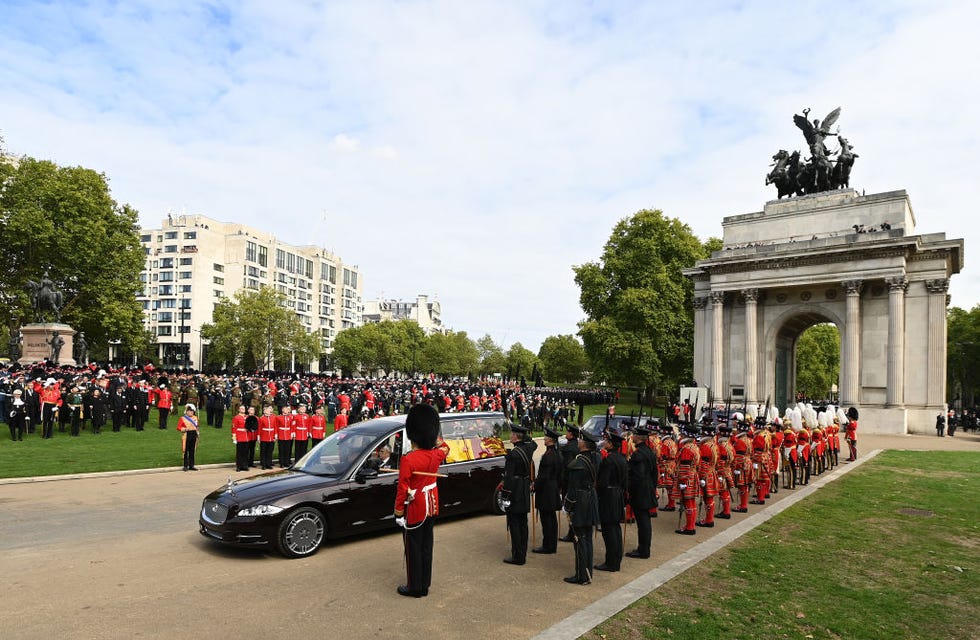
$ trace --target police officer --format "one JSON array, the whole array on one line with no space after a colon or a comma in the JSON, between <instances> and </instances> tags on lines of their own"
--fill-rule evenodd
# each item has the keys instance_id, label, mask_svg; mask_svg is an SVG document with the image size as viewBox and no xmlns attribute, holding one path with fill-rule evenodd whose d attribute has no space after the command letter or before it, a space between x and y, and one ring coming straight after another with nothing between
<instances>
[{"instance_id":1,"label":"police officer","mask_svg":"<svg viewBox=\"0 0 980 640\"><path fill-rule=\"evenodd\" d=\"M636 549L626 553L626 557L645 559L650 557L652 530L650 510L654 505L657 487L657 465L656 454L650 449L648 439L650 432L646 425L637 425L633 431L634 451L630 457L628 468L629 503L632 509L637 528L638 545Z\"/></svg>"},{"instance_id":2,"label":"police officer","mask_svg":"<svg viewBox=\"0 0 980 640\"><path fill-rule=\"evenodd\" d=\"M512 424L510 441L515 446L506 454L503 479L503 496L508 529L510 533L511 545L511 556L503 560L506 564L525 565L528 542L528 515L531 509L531 479L533 468L533 453L537 447L530 434L531 426L529 418L525 418L524 424Z\"/></svg>"},{"instance_id":3,"label":"police officer","mask_svg":"<svg viewBox=\"0 0 980 640\"><path fill-rule=\"evenodd\" d=\"M535 506L538 511L543 536L542 545L532 549L532 553L545 554L553 554L557 552L558 529L558 520L557 513L561 506L561 501L559 489L559 480L562 468L561 457L557 450L557 443L560 435L550 427L545 427L544 432L545 451L539 462L534 482Z\"/></svg>"},{"instance_id":4,"label":"police officer","mask_svg":"<svg viewBox=\"0 0 980 640\"><path fill-rule=\"evenodd\" d=\"M568 513L575 544L575 575L564 578L565 582L576 584L591 584L593 557L592 537L594 528L599 522L596 488L598 461L596 451L598 437L582 430L576 440L580 451L566 469L567 486L564 501L564 510Z\"/></svg>"},{"instance_id":5,"label":"police officer","mask_svg":"<svg viewBox=\"0 0 980 640\"><path fill-rule=\"evenodd\" d=\"M597 474L597 493L600 525L605 547L605 559L603 563L595 565L596 570L614 572L619 571L623 554L623 534L620 524L625 518L625 493L628 483L628 473L627 462L621 451L624 437L617 427L611 427L607 432L602 445L606 455L600 462Z\"/></svg>"}]
</instances>

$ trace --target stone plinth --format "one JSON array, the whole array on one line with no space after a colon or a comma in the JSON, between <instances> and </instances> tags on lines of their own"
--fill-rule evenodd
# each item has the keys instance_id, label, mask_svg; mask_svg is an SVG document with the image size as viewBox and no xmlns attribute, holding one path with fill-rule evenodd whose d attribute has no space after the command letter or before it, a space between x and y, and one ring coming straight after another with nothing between
<instances>
[{"instance_id":1,"label":"stone plinth","mask_svg":"<svg viewBox=\"0 0 980 640\"><path fill-rule=\"evenodd\" d=\"M22 349L22 357L17 361L23 365L27 365L45 360L51 356L51 348L48 343L54 331L58 331L60 336L65 340L60 352L58 365L76 366L76 362L73 357L74 349L74 337L77 332L68 325L60 323L32 323L20 327L23 338Z\"/></svg>"}]
</instances>

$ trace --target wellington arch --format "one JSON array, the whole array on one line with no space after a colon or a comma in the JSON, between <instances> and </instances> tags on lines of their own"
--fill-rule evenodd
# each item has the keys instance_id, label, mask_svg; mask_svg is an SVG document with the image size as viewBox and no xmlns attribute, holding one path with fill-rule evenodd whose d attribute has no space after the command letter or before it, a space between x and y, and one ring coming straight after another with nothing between
<instances>
[{"instance_id":1,"label":"wellington arch","mask_svg":"<svg viewBox=\"0 0 980 640\"><path fill-rule=\"evenodd\" d=\"M733 398L733 404L773 402L782 412L794 397L795 345L800 333L817 323L834 323L841 335L840 405L859 408L861 431L881 433L926 433L934 428L936 416L946 409L946 313L949 279L962 270L963 240L946 238L945 233L915 234L915 217L906 191L860 195L850 188L767 202L763 211L723 218L723 248L684 272L694 283L695 334L694 375L701 385L710 387L715 398Z\"/></svg>"}]
</instances>

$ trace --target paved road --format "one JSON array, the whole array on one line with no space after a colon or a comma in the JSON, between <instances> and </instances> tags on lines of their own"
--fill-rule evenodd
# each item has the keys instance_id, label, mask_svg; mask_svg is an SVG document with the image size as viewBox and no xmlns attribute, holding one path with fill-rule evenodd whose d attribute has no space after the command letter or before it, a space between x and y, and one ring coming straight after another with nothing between
<instances>
[{"instance_id":1,"label":"paved road","mask_svg":"<svg viewBox=\"0 0 980 640\"><path fill-rule=\"evenodd\" d=\"M200 634L211 639L234 638L260 633L359 638L401 637L456 638L464 634L473 638L529 637L732 524L728 522L690 538L671 534L677 523L675 514L664 514L654 522L654 557L647 561L624 560L624 572L598 575L591 586L566 585L560 578L573 572L572 546L563 543L555 556L530 556L529 565L514 568L500 562L509 550L503 519L485 514L437 524L433 585L429 598L418 600L398 597L393 589L404 578L400 535L378 535L331 543L313 558L292 561L262 552L225 549L197 534L197 515L202 496L228 479L228 467L191 473L174 472L0 485L0 579L4 584L0 623L4 638L174 638ZM920 436L866 436L860 441L864 449L889 448L980 450L980 437L965 434L943 439ZM784 491L774 497L776 502L792 492ZM595 546L601 559L601 536Z\"/></svg>"}]
</instances>

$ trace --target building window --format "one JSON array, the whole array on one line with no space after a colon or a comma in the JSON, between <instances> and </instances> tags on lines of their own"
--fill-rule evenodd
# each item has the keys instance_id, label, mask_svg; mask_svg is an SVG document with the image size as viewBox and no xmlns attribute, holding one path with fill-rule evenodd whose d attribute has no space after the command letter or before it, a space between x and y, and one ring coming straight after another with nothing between
<instances>
[{"instance_id":1,"label":"building window","mask_svg":"<svg viewBox=\"0 0 980 640\"><path fill-rule=\"evenodd\" d=\"M178 249L177 245L166 245L164 249L165 253L177 253Z\"/></svg>"},{"instance_id":2,"label":"building window","mask_svg":"<svg viewBox=\"0 0 980 640\"><path fill-rule=\"evenodd\" d=\"M214 262L213 266L213 270L219 272L224 272L224 266L220 264Z\"/></svg>"},{"instance_id":3,"label":"building window","mask_svg":"<svg viewBox=\"0 0 980 640\"><path fill-rule=\"evenodd\" d=\"M182 271L180 272L179 273L179 279L191 279L192 277L192 272L188 271Z\"/></svg>"},{"instance_id":4,"label":"building window","mask_svg":"<svg viewBox=\"0 0 980 640\"><path fill-rule=\"evenodd\" d=\"M251 289L259 289L259 284L257 280L253 279L247 279L247 283L246 286Z\"/></svg>"},{"instance_id":5,"label":"building window","mask_svg":"<svg viewBox=\"0 0 980 640\"><path fill-rule=\"evenodd\" d=\"M164 258L159 261L160 268L173 268L174 264L174 258Z\"/></svg>"},{"instance_id":6,"label":"building window","mask_svg":"<svg viewBox=\"0 0 980 640\"><path fill-rule=\"evenodd\" d=\"M171 309L176 308L176 300L171 298L172 299L165 299L160 301L160 308L169 308Z\"/></svg>"},{"instance_id":7,"label":"building window","mask_svg":"<svg viewBox=\"0 0 980 640\"><path fill-rule=\"evenodd\" d=\"M140 241L143 242L150 242L152 238L151 234L140 235Z\"/></svg>"},{"instance_id":8,"label":"building window","mask_svg":"<svg viewBox=\"0 0 980 640\"><path fill-rule=\"evenodd\" d=\"M177 232L175 231L169 231L164 234L164 238L169 240L172 239L176 239L177 237Z\"/></svg>"},{"instance_id":9,"label":"building window","mask_svg":"<svg viewBox=\"0 0 980 640\"><path fill-rule=\"evenodd\" d=\"M314 265L312 260L305 260L305 277L313 279L313 269Z\"/></svg>"},{"instance_id":10,"label":"building window","mask_svg":"<svg viewBox=\"0 0 980 640\"><path fill-rule=\"evenodd\" d=\"M213 293L215 298L222 298L223 296L223 292L220 290L214 290Z\"/></svg>"},{"instance_id":11,"label":"building window","mask_svg":"<svg viewBox=\"0 0 980 640\"><path fill-rule=\"evenodd\" d=\"M169 336L173 335L172 331L172 327L168 325L169 326L157 326L157 336Z\"/></svg>"},{"instance_id":12,"label":"building window","mask_svg":"<svg viewBox=\"0 0 980 640\"><path fill-rule=\"evenodd\" d=\"M191 308L191 300L187 298L181 298L180 301L180 305L179 305L181 309L187 309Z\"/></svg>"},{"instance_id":13,"label":"building window","mask_svg":"<svg viewBox=\"0 0 980 640\"><path fill-rule=\"evenodd\" d=\"M257 267L252 266L248 266L246 270L246 274L249 276L254 277L258 277L259 273L259 271Z\"/></svg>"},{"instance_id":14,"label":"building window","mask_svg":"<svg viewBox=\"0 0 980 640\"><path fill-rule=\"evenodd\" d=\"M186 257L188 258L180 258L178 263L182 266L187 266L192 265L193 261L193 258L192 258Z\"/></svg>"},{"instance_id":15,"label":"building window","mask_svg":"<svg viewBox=\"0 0 980 640\"><path fill-rule=\"evenodd\" d=\"M174 280L173 275L174 275L172 271L163 271L159 273L159 282L171 282Z\"/></svg>"},{"instance_id":16,"label":"building window","mask_svg":"<svg viewBox=\"0 0 980 640\"><path fill-rule=\"evenodd\" d=\"M257 257L257 246L255 242L250 241L246 241L246 246L245 257L246 261L256 261Z\"/></svg>"},{"instance_id":17,"label":"building window","mask_svg":"<svg viewBox=\"0 0 980 640\"><path fill-rule=\"evenodd\" d=\"M196 239L196 232L194 231L189 231L184 233L184 239L187 240L192 239Z\"/></svg>"},{"instance_id":18,"label":"building window","mask_svg":"<svg viewBox=\"0 0 980 640\"><path fill-rule=\"evenodd\" d=\"M158 274L155 273L151 275L151 278L153 282L154 282L158 281L159 277Z\"/></svg>"},{"instance_id":19,"label":"building window","mask_svg":"<svg viewBox=\"0 0 980 640\"><path fill-rule=\"evenodd\" d=\"M264 267L268 267L268 248L264 246L259 246L258 257L258 262L260 266Z\"/></svg>"},{"instance_id":20,"label":"building window","mask_svg":"<svg viewBox=\"0 0 980 640\"><path fill-rule=\"evenodd\" d=\"M224 283L224 277L214 276L213 280L214 284L223 285Z\"/></svg>"},{"instance_id":21,"label":"building window","mask_svg":"<svg viewBox=\"0 0 980 640\"><path fill-rule=\"evenodd\" d=\"M169 323L173 321L174 314L171 312L162 312L158 314L158 318L160 322L164 322Z\"/></svg>"},{"instance_id":22,"label":"building window","mask_svg":"<svg viewBox=\"0 0 980 640\"><path fill-rule=\"evenodd\" d=\"M187 326L180 326L182 327L178 327L179 333L187 334L190 333L191 327Z\"/></svg>"},{"instance_id":23,"label":"building window","mask_svg":"<svg viewBox=\"0 0 980 640\"><path fill-rule=\"evenodd\" d=\"M192 285L178 285L178 292L181 293L191 293L192 291Z\"/></svg>"}]
</instances>

